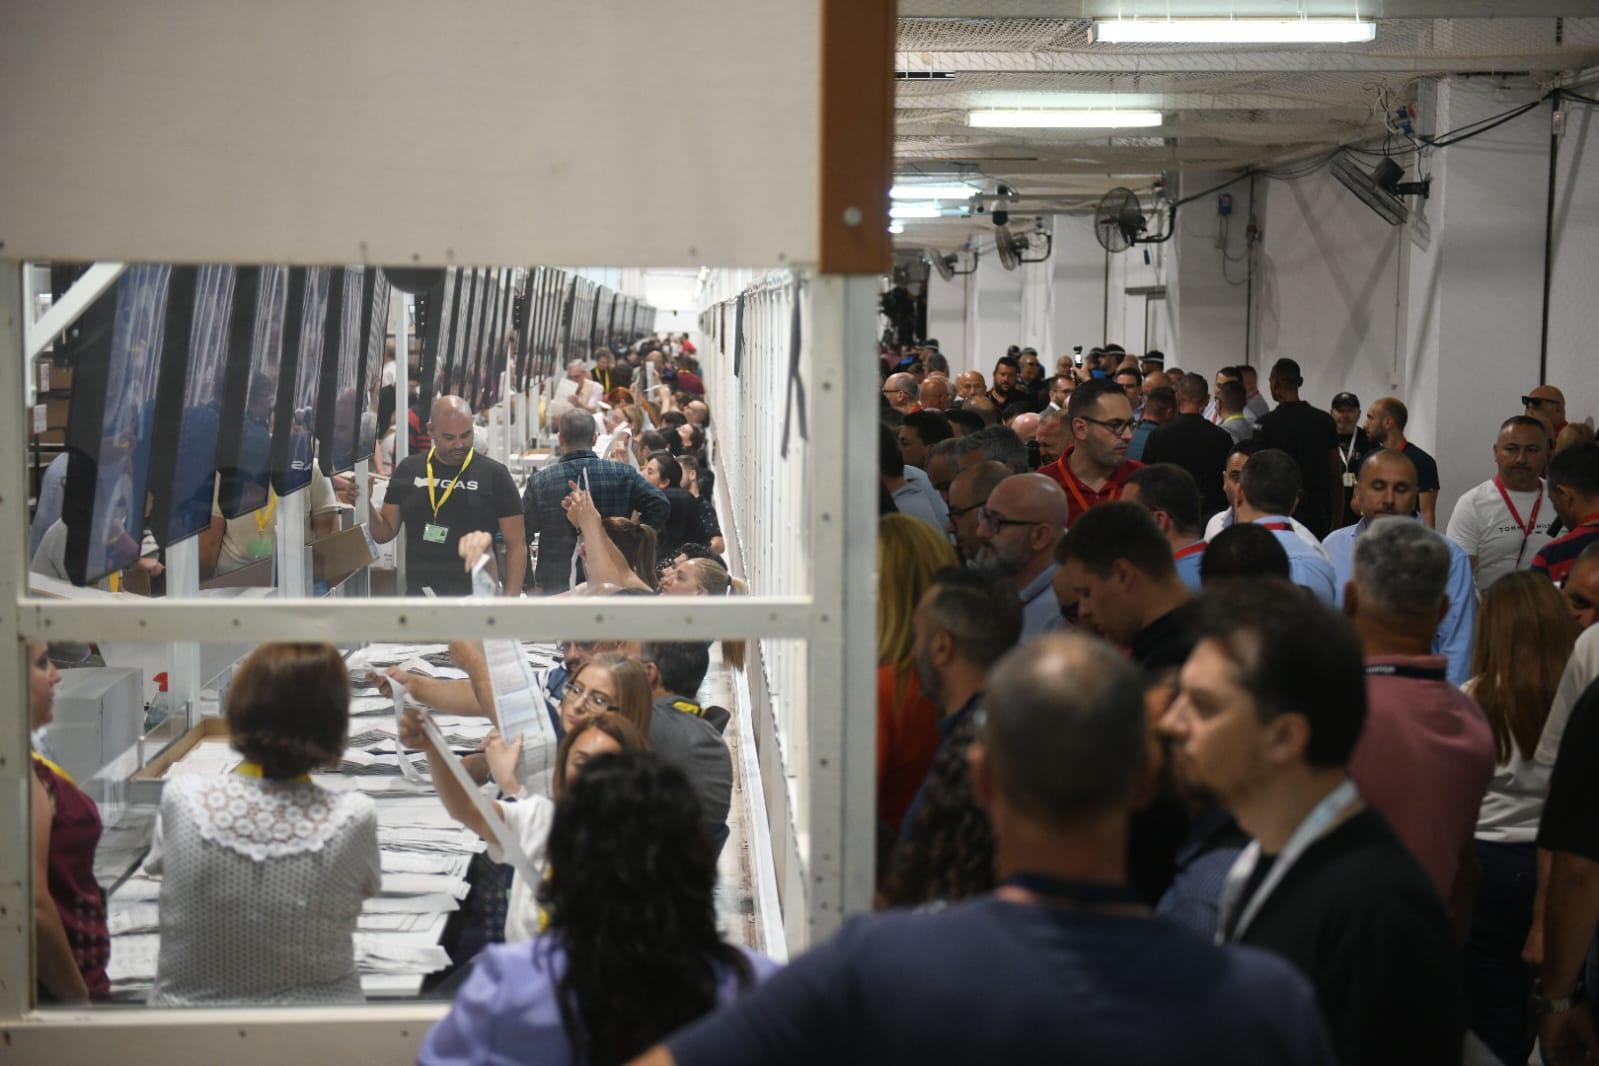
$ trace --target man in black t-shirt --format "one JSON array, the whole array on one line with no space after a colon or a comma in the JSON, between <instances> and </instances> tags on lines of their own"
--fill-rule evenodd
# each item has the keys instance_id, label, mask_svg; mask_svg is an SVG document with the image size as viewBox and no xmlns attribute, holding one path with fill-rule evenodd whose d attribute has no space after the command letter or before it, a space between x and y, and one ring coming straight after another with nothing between
<instances>
[{"instance_id":1,"label":"man in black t-shirt","mask_svg":"<svg viewBox=\"0 0 1599 1066\"><path fill-rule=\"evenodd\" d=\"M1341 511L1333 517L1332 529L1340 529L1359 520L1361 516L1352 509L1352 498L1362 459L1371 448L1371 442L1360 422L1362 410L1358 396L1349 392L1341 392L1335 396L1330 406L1330 412L1337 432L1343 504Z\"/></svg>"},{"instance_id":2,"label":"man in black t-shirt","mask_svg":"<svg viewBox=\"0 0 1599 1066\"><path fill-rule=\"evenodd\" d=\"M1374 401L1366 417L1365 429L1372 450L1385 449L1401 452L1413 462L1417 472L1418 508L1423 523L1429 528L1436 528L1436 504L1441 486L1437 464L1434 458L1405 437L1404 431L1408 421L1408 410L1398 398L1389 396Z\"/></svg>"},{"instance_id":3,"label":"man in black t-shirt","mask_svg":"<svg viewBox=\"0 0 1599 1066\"><path fill-rule=\"evenodd\" d=\"M503 465L473 451L473 414L466 401L457 396L440 396L433 404L428 429L433 445L425 452L409 456L393 470L382 508L371 515L370 530L375 542L387 543L405 528L406 595L421 595L425 587L440 595L470 595L471 576L463 570L458 552L460 537L471 532L499 533L507 546L504 587L512 596L520 593L527 562L522 506L511 475Z\"/></svg>"},{"instance_id":4,"label":"man in black t-shirt","mask_svg":"<svg viewBox=\"0 0 1599 1066\"><path fill-rule=\"evenodd\" d=\"M1285 1066L1332 1061L1309 988L1290 967L1262 952L1220 948L1175 925L1153 920L1127 887L1121 861L1128 814L1143 779L1147 739L1140 676L1112 647L1092 638L1050 634L1008 654L996 665L970 762L973 793L991 817L998 888L994 892L933 912L892 912L852 920L836 937L806 953L735 1004L709 1014L639 1060L646 1064L917 1064L1015 1063Z\"/></svg>"},{"instance_id":5,"label":"man in black t-shirt","mask_svg":"<svg viewBox=\"0 0 1599 1066\"><path fill-rule=\"evenodd\" d=\"M1458 951L1442 901L1425 872L1380 814L1366 804L1345 771L1366 717L1366 679L1360 642L1346 620L1280 580L1227 582L1202 598L1198 622L1199 642L1181 671L1181 693L1160 721L1175 746L1182 776L1211 792L1255 841L1242 853L1227 876L1218 911L1225 940L1269 949L1292 962L1314 984L1341 1063L1459 1063L1466 1025Z\"/></svg>"},{"instance_id":6,"label":"man in black t-shirt","mask_svg":"<svg viewBox=\"0 0 1599 1066\"><path fill-rule=\"evenodd\" d=\"M1308 528L1319 539L1325 537L1332 527L1332 518L1343 509L1342 466L1338 456L1336 427L1330 414L1315 408L1298 397L1303 380L1297 361L1284 358L1275 363L1269 375L1269 389L1279 406L1259 420L1255 437L1267 446L1287 452L1299 466L1303 482L1302 498L1293 516Z\"/></svg>"},{"instance_id":7,"label":"man in black t-shirt","mask_svg":"<svg viewBox=\"0 0 1599 1066\"><path fill-rule=\"evenodd\" d=\"M659 451L649 455L643 473L644 479L662 492L667 498L670 508L664 527L658 532L656 550L657 560L670 560L676 557L679 548L685 543L706 543L709 539L700 516L699 502L682 484L682 466L668 451Z\"/></svg>"}]
</instances>

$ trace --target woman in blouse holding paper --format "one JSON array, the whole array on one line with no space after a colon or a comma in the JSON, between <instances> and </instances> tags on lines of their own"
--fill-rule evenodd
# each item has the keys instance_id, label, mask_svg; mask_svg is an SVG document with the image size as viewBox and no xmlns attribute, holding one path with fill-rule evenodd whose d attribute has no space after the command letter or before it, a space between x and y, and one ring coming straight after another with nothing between
<instances>
[{"instance_id":1,"label":"woman in blouse holding paper","mask_svg":"<svg viewBox=\"0 0 1599 1066\"><path fill-rule=\"evenodd\" d=\"M372 800L357 791L333 792L312 782L309 772L337 761L346 744L350 682L343 660L332 645L265 644L244 660L226 695L226 714L233 746L246 760L232 773L216 778L197 776L170 779L165 785L148 872L162 877L160 952L151 1003L159 1005L329 1003L363 1002L353 937L364 901L380 892L381 875L376 813Z\"/></svg>"},{"instance_id":2,"label":"woman in blouse holding paper","mask_svg":"<svg viewBox=\"0 0 1599 1066\"><path fill-rule=\"evenodd\" d=\"M422 712L409 710L403 719L401 739L405 747L425 750L433 783L448 813L488 842L488 857L496 863L507 863L507 855L477 802L482 802L505 826L530 864L534 879L531 883L520 868L513 873L504 933L506 943L532 939L541 929L536 895L537 883L545 874L545 849L556 805L540 794L500 802L472 796L460 784L422 726ZM623 715L609 711L580 720L564 737L558 750L553 789L556 801L589 759L608 753L645 751L649 747L644 735Z\"/></svg>"}]
</instances>

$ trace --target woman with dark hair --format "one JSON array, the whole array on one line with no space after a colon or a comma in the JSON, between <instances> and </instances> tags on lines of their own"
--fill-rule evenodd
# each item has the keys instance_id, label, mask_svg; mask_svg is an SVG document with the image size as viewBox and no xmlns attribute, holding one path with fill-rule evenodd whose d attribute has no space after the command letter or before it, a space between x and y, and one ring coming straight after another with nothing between
<instances>
[{"instance_id":1,"label":"woman with dark hair","mask_svg":"<svg viewBox=\"0 0 1599 1066\"><path fill-rule=\"evenodd\" d=\"M538 894L549 918L547 934L530 943L496 945L479 956L450 1013L428 1034L418 1061L427 1064L521 1061L548 1063L585 1062L600 1066L628 1061L684 1025L737 998L777 968L761 955L725 944L718 935L715 899L716 859L704 834L696 794L681 771L648 754L617 754L591 759L560 800L548 840L549 873Z\"/></svg>"},{"instance_id":2,"label":"woman with dark hair","mask_svg":"<svg viewBox=\"0 0 1599 1066\"><path fill-rule=\"evenodd\" d=\"M262 645L239 667L225 697L231 744L245 760L224 777L177 777L165 783L148 872L162 876L160 949L152 999L154 1005L329 1003L362 1003L353 937L364 901L380 891L381 874L375 806L357 791L331 791L311 782L310 771L337 761L346 743L350 681L341 654L329 644L284 643Z\"/></svg>"},{"instance_id":3,"label":"woman with dark hair","mask_svg":"<svg viewBox=\"0 0 1599 1066\"><path fill-rule=\"evenodd\" d=\"M555 805L589 759L603 754L649 751L647 733L622 713L609 711L576 721L565 734L557 750L551 797L528 793L507 773L509 766L491 761L492 771L507 801L492 801L494 811L515 837L539 878L546 869L546 847ZM403 718L400 739L406 747L426 751L433 782L448 813L488 843L487 858L494 864L505 864L506 856L475 804L448 770L422 728L419 711L411 710ZM504 942L525 942L541 932L541 917L536 894L538 887L517 871L511 875L503 925ZM515 790L505 790L505 784L517 785Z\"/></svg>"},{"instance_id":4,"label":"woman with dark hair","mask_svg":"<svg viewBox=\"0 0 1599 1066\"><path fill-rule=\"evenodd\" d=\"M110 948L105 897L94 873L94 860L103 827L96 804L57 763L34 750L30 760L33 771L32 791L33 913L37 980L41 1001L72 1002L106 998L111 992L107 970ZM63 679L43 641L28 643L30 729L39 732L52 722L54 691Z\"/></svg>"}]
</instances>

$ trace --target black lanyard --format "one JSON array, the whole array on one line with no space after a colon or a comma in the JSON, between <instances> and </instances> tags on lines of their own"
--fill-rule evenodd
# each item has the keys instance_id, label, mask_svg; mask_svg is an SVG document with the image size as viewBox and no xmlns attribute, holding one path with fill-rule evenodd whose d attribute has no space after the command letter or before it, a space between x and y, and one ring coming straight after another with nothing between
<instances>
[{"instance_id":1,"label":"black lanyard","mask_svg":"<svg viewBox=\"0 0 1599 1066\"><path fill-rule=\"evenodd\" d=\"M1416 680L1443 682L1447 680L1445 667L1425 667L1402 664L1382 663L1365 665L1366 676L1385 676Z\"/></svg>"}]
</instances>

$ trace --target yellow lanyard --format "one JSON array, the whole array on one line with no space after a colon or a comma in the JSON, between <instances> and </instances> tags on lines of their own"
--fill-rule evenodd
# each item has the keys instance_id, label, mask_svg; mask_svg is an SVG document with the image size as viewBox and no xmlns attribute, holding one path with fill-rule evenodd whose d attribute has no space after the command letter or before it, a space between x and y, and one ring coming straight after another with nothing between
<instances>
[{"instance_id":1,"label":"yellow lanyard","mask_svg":"<svg viewBox=\"0 0 1599 1066\"><path fill-rule=\"evenodd\" d=\"M475 449L470 449L466 458L457 474L447 485L442 499L437 498L435 494L435 479L432 462L436 448L430 447L426 463L429 497L435 519L442 507L448 500L474 457Z\"/></svg>"},{"instance_id":2,"label":"yellow lanyard","mask_svg":"<svg viewBox=\"0 0 1599 1066\"><path fill-rule=\"evenodd\" d=\"M265 778L263 767L253 762L247 761L235 768L235 773L241 776L257 779ZM307 774L301 774L289 780L296 783L310 783L311 777Z\"/></svg>"},{"instance_id":3,"label":"yellow lanyard","mask_svg":"<svg viewBox=\"0 0 1599 1066\"><path fill-rule=\"evenodd\" d=\"M76 783L72 776L56 763L50 759L36 752L31 752L32 758L52 771L56 775L75 787Z\"/></svg>"},{"instance_id":4,"label":"yellow lanyard","mask_svg":"<svg viewBox=\"0 0 1599 1066\"><path fill-rule=\"evenodd\" d=\"M703 710L701 706L692 700L680 699L673 702L672 706L676 709L685 713L700 717L703 717Z\"/></svg>"},{"instance_id":5,"label":"yellow lanyard","mask_svg":"<svg viewBox=\"0 0 1599 1066\"><path fill-rule=\"evenodd\" d=\"M268 528L272 525L278 500L275 492L269 490L269 502L264 508L258 509L253 514L258 530L258 537L264 537Z\"/></svg>"},{"instance_id":6,"label":"yellow lanyard","mask_svg":"<svg viewBox=\"0 0 1599 1066\"><path fill-rule=\"evenodd\" d=\"M119 572L112 572L108 577L108 590L114 593L122 591L122 574Z\"/></svg>"}]
</instances>

